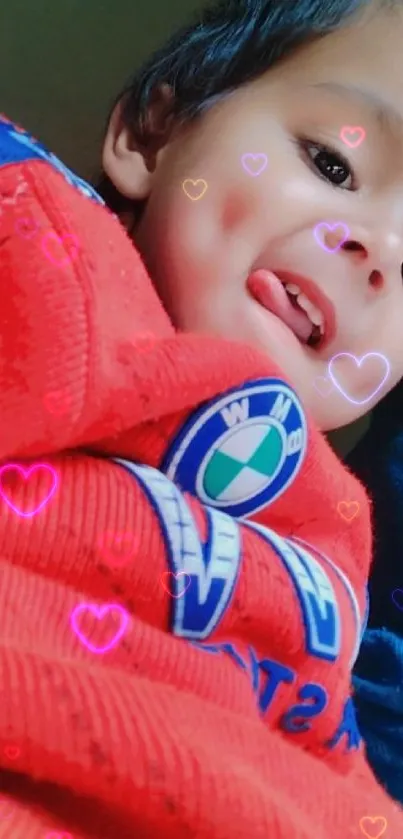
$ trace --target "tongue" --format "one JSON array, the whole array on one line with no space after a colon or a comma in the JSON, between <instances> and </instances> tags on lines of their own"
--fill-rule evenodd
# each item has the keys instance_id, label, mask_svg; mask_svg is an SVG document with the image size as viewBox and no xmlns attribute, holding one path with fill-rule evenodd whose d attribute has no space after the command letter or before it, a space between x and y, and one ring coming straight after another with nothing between
<instances>
[{"instance_id":1,"label":"tongue","mask_svg":"<svg viewBox=\"0 0 403 839\"><path fill-rule=\"evenodd\" d=\"M250 292L255 299L280 319L293 331L297 338L306 343L312 332L313 326L307 314L299 307L298 308L292 304L283 285L276 275L264 269L260 269L250 274L248 280L248 287Z\"/></svg>"}]
</instances>

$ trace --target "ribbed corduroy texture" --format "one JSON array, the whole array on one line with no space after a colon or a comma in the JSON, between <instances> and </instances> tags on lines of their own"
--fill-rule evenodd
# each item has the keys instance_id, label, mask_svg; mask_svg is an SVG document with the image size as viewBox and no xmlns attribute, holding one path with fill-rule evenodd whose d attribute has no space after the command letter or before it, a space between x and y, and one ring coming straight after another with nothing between
<instances>
[{"instance_id":1,"label":"ribbed corduroy texture","mask_svg":"<svg viewBox=\"0 0 403 839\"><path fill-rule=\"evenodd\" d=\"M356 633L348 596L335 571L331 577L342 615L342 650L336 665L307 656L299 601L280 558L246 525L240 525L243 561L232 601L209 642L229 641L295 668L295 682L284 687L273 712L261 718L249 676L227 654L212 655L171 634L172 601L160 578L168 568L165 544L156 515L137 479L99 453L109 451L158 467L169 439L176 434L191 409L229 388L263 376L282 376L268 360L241 346L173 334L140 261L118 224L100 207L80 195L42 161L0 168L0 191L15 194L22 177L27 188L1 215L0 269L5 293L1 310L0 448L3 465L24 458L25 468L39 462L54 470L58 485L49 503L36 515L26 516L53 485L49 469L38 469L25 479L15 469L1 475L0 538L0 786L0 839L248 839L336 839L361 836L360 820L367 816L384 816L391 836L402 834L403 814L380 789L365 762L362 750L345 755L343 741L332 751L322 745L334 732L349 694L350 662ZM348 475L310 422L308 450L301 470L288 490L255 518L284 536L296 536L332 557L352 583L363 615L371 543L367 502L361 486ZM45 269L34 237L23 239L15 232L18 215L31 215L45 231L80 232L80 255L71 263ZM302 685L317 680L327 687L328 705L311 730L292 736L278 729L280 715L297 700ZM121 624L116 607L124 608L128 624L119 642L109 652L93 653L71 626L74 608L87 604L79 626L89 644L105 646ZM342 500L359 502L360 514L351 522L341 521L337 506ZM196 499L186 499L203 537L206 533L206 511ZM111 533L127 538L125 562L109 541ZM146 354L140 339L145 330L154 333L157 344ZM109 605L109 613L95 619L92 606ZM61 411L62 393L70 398L70 410Z\"/></svg>"},{"instance_id":2,"label":"ribbed corduroy texture","mask_svg":"<svg viewBox=\"0 0 403 839\"><path fill-rule=\"evenodd\" d=\"M338 837L344 832L358 837L360 817L383 813L398 832L403 818L380 791L359 753L352 762L343 755L344 745L319 762L313 754L339 720L341 699L346 697L348 682L346 663L344 671L324 666L319 674L304 654L299 609L278 561L249 530L244 534L244 565L234 604L214 638L252 642L268 655L299 664L299 681L287 696L287 706L295 698L299 685L310 678L327 680L331 708L319 728L296 744L288 742L259 717L248 678L228 657L208 655L169 634L170 598L159 582L167 562L157 522L136 481L116 464L81 455L49 460L62 478L57 495L44 513L19 523L9 508L2 508L0 681L3 687L0 727L2 790L7 791L8 820L0 823L0 836L38 839L52 830L67 831L74 837L152 837L267 837ZM96 655L85 649L70 627L72 608L81 603L120 603L131 617L123 640L106 655ZM128 562L118 569L105 549L104 532L110 529L137 535ZM104 621L84 620L84 627L93 644L107 642L116 625L112 615ZM26 510L40 495L42 476L35 482L12 489L14 505ZM11 761L3 751L12 744L19 748L20 754Z\"/></svg>"}]
</instances>

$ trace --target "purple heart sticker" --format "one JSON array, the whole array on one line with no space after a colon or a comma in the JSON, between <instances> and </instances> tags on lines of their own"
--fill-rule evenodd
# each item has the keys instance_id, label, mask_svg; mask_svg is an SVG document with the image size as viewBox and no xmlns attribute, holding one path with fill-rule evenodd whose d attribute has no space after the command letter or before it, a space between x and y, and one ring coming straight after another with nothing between
<instances>
[{"instance_id":1,"label":"purple heart sticker","mask_svg":"<svg viewBox=\"0 0 403 839\"><path fill-rule=\"evenodd\" d=\"M314 230L314 235L317 242L320 246L329 253L336 253L349 237L350 233L349 229L345 223L341 222L335 222L333 225L325 222L318 223ZM327 231L332 232L339 228L342 228L344 232L343 236L334 248L330 248L323 242L323 237ZM324 231L322 236L320 231Z\"/></svg>"},{"instance_id":2,"label":"purple heart sticker","mask_svg":"<svg viewBox=\"0 0 403 839\"><path fill-rule=\"evenodd\" d=\"M268 164L268 159L265 153L260 153L255 154L247 153L242 156L242 165L245 171L251 176L255 177L261 174L266 168Z\"/></svg>"}]
</instances>

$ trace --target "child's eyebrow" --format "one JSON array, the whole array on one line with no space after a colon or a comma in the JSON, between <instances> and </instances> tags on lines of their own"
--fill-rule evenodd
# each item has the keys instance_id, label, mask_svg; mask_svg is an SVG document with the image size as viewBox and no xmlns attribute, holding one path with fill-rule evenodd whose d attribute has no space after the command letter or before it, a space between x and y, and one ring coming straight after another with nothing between
<instances>
[{"instance_id":1,"label":"child's eyebrow","mask_svg":"<svg viewBox=\"0 0 403 839\"><path fill-rule=\"evenodd\" d=\"M333 82L322 82L308 86L311 88L325 90L338 96L343 98L348 97L363 104L371 110L382 129L386 127L392 132L396 134L396 128L401 141L403 133L403 113L390 103L374 92L363 88L352 85Z\"/></svg>"}]
</instances>

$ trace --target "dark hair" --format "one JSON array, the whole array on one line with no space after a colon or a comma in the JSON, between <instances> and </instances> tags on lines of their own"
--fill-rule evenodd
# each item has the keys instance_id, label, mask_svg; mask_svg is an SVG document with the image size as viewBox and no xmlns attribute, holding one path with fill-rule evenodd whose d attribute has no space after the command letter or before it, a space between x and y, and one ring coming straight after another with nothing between
<instances>
[{"instance_id":1,"label":"dark hair","mask_svg":"<svg viewBox=\"0 0 403 839\"><path fill-rule=\"evenodd\" d=\"M259 76L302 44L338 29L354 13L371 4L371 0L220 0L200 11L198 18L189 26L183 27L150 57L115 99L111 113L117 102L122 101L122 120L136 138L145 138L147 131L147 111L153 91L160 85L168 83L174 94L172 114L181 121L194 119L224 95ZM119 194L104 174L96 187L110 208L117 213L133 204ZM381 4L394 5L394 0L380 0Z\"/></svg>"}]
</instances>

